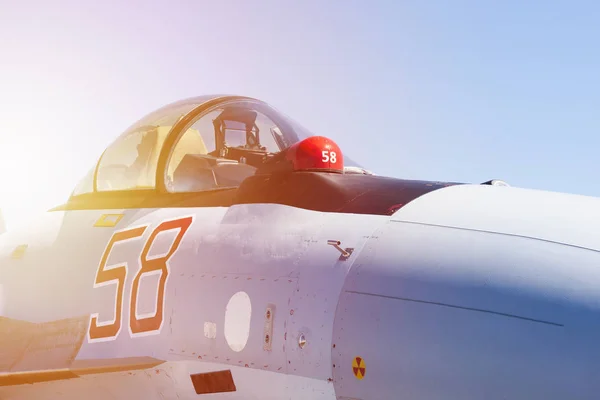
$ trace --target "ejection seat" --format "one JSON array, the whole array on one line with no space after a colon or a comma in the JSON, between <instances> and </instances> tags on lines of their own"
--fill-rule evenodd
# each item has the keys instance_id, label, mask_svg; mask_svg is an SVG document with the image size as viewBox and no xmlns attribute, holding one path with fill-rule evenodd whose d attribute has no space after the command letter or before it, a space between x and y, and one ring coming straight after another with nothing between
<instances>
[{"instance_id":1,"label":"ejection seat","mask_svg":"<svg viewBox=\"0 0 600 400\"><path fill-rule=\"evenodd\" d=\"M244 179L255 174L256 168L246 164L239 163L236 161L214 157L206 155L192 154L187 154L183 158L173 174L172 187L174 192L197 192L225 187L238 187Z\"/></svg>"}]
</instances>

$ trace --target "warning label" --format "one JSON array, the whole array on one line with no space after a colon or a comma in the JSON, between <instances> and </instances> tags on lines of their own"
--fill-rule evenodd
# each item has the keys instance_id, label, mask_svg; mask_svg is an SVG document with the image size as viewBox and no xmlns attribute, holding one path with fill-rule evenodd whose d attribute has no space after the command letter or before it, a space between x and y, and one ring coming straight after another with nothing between
<instances>
[{"instance_id":1,"label":"warning label","mask_svg":"<svg viewBox=\"0 0 600 400\"><path fill-rule=\"evenodd\" d=\"M352 367L353 373L356 378L360 380L361 380L365 377L366 371L366 367L364 359L361 357L355 357L353 360Z\"/></svg>"}]
</instances>

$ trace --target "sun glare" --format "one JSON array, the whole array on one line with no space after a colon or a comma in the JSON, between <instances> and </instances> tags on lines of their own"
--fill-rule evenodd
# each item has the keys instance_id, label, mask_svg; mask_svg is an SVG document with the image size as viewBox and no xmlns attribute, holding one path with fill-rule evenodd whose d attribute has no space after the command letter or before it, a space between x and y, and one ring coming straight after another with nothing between
<instances>
[{"instance_id":1,"label":"sun glare","mask_svg":"<svg viewBox=\"0 0 600 400\"><path fill-rule=\"evenodd\" d=\"M32 122L31 115L21 115L14 113L3 119L0 135L0 207L8 230L12 230L30 222L52 207L63 203L78 179L72 175L82 175L78 169L72 173L64 173L65 166L68 162L70 150L64 145L65 141L56 130L63 125L45 115L49 128L44 129L43 124ZM14 122L19 120L30 122L19 124Z\"/></svg>"},{"instance_id":2,"label":"sun glare","mask_svg":"<svg viewBox=\"0 0 600 400\"><path fill-rule=\"evenodd\" d=\"M9 138L3 137L0 149L0 169L2 182L0 192L0 208L4 217L7 228L11 230L29 222L47 208L53 196L52 192L44 180L48 178L44 176L48 170L47 159L37 146L27 146L27 138L23 136L14 136Z\"/></svg>"},{"instance_id":3,"label":"sun glare","mask_svg":"<svg viewBox=\"0 0 600 400\"><path fill-rule=\"evenodd\" d=\"M62 78L60 64L49 70L40 68L31 70L8 64L5 74L0 75L0 178L0 205L8 230L12 230L30 222L51 208L64 203L77 183L93 165L102 149L102 143L118 133L100 126L105 117L91 112L95 94L86 92L82 93L75 75L71 81Z\"/></svg>"}]
</instances>

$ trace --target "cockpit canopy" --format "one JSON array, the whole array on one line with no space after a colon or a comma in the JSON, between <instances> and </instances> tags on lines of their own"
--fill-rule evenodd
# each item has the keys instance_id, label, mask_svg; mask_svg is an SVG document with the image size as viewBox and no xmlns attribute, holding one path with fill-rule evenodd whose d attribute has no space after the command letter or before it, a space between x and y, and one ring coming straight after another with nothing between
<instances>
[{"instance_id":1,"label":"cockpit canopy","mask_svg":"<svg viewBox=\"0 0 600 400\"><path fill-rule=\"evenodd\" d=\"M79 184L73 192L73 196L97 192L156 190L163 192L193 192L239 186L244 179L253 174L260 165L276 154L301 140L314 135L299 124L262 101L242 96L210 95L187 99L166 106L150 114L130 127L105 150L98 163ZM344 163L349 166L357 166L346 158Z\"/></svg>"}]
</instances>

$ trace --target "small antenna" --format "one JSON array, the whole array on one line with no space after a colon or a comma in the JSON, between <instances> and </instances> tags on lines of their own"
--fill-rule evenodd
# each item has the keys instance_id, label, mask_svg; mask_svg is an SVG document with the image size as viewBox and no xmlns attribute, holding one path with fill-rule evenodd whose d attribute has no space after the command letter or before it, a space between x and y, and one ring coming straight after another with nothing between
<instances>
[{"instance_id":1,"label":"small antenna","mask_svg":"<svg viewBox=\"0 0 600 400\"><path fill-rule=\"evenodd\" d=\"M511 186L503 180L493 179L482 183L482 185L501 186Z\"/></svg>"}]
</instances>

